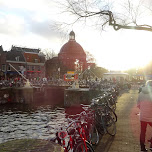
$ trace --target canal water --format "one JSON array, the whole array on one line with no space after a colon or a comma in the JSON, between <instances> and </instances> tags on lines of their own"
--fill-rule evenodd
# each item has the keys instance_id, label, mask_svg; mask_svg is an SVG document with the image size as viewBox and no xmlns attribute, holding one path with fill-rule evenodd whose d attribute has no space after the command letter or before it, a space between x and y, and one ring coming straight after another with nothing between
<instances>
[{"instance_id":1,"label":"canal water","mask_svg":"<svg viewBox=\"0 0 152 152\"><path fill-rule=\"evenodd\" d=\"M2 143L10 140L27 138L38 139L50 139L54 137L57 130L58 130L62 127L67 125L67 121L66 117L65 108L61 107L54 107L50 105L40 105L36 107L31 107L27 105L19 104L11 104L7 105L0 105L0 143Z\"/></svg>"}]
</instances>

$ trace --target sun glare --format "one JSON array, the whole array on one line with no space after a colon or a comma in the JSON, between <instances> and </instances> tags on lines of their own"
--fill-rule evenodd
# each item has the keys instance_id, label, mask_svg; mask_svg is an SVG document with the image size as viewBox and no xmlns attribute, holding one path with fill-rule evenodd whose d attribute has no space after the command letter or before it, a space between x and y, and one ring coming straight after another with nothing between
<instances>
[{"instance_id":1,"label":"sun glare","mask_svg":"<svg viewBox=\"0 0 152 152\"><path fill-rule=\"evenodd\" d=\"M92 32L91 37L89 32L88 37L86 44L81 38L81 41L85 44L83 47L93 54L96 59L98 65L102 67L104 67L110 70L126 70L128 69L138 67L136 68L142 67L149 63L152 59L151 42L150 42L152 37L151 32L141 31L130 30L126 30L114 31L113 29L110 31L104 32L100 34L98 33ZM85 37L88 34L86 33Z\"/></svg>"}]
</instances>

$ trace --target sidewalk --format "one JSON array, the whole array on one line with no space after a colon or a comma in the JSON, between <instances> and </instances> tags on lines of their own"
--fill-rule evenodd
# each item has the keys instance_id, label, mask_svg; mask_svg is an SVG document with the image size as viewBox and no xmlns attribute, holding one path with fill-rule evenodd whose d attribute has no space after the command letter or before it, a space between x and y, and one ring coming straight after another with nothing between
<instances>
[{"instance_id":1,"label":"sidewalk","mask_svg":"<svg viewBox=\"0 0 152 152\"><path fill-rule=\"evenodd\" d=\"M107 134L108 135L104 135L99 144L96 148L95 152L138 152L140 151L139 139L140 131L139 112L139 110L136 106L136 102L138 95L138 90L129 90L128 92L124 92L118 99L116 112L118 117L118 120L116 124L117 128L117 132L115 136L113 137ZM151 128L147 128L150 130L147 133L146 142L150 137L150 135L152 132ZM146 144L147 148L149 146L147 142Z\"/></svg>"},{"instance_id":2,"label":"sidewalk","mask_svg":"<svg viewBox=\"0 0 152 152\"><path fill-rule=\"evenodd\" d=\"M18 140L14 140L3 143L0 144L0 152L64 152L63 148L61 146L50 141L43 140L39 139L16 139Z\"/></svg>"}]
</instances>

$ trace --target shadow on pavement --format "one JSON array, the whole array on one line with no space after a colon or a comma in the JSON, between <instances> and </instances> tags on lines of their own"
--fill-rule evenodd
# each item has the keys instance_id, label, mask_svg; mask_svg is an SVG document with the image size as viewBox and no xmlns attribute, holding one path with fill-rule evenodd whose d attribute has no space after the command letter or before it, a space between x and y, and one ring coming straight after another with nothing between
<instances>
[{"instance_id":1,"label":"shadow on pavement","mask_svg":"<svg viewBox=\"0 0 152 152\"><path fill-rule=\"evenodd\" d=\"M99 143L95 149L95 152L102 152L100 151L104 152L108 152L115 138L115 136L111 136L107 134L105 135L101 138L101 139Z\"/></svg>"}]
</instances>

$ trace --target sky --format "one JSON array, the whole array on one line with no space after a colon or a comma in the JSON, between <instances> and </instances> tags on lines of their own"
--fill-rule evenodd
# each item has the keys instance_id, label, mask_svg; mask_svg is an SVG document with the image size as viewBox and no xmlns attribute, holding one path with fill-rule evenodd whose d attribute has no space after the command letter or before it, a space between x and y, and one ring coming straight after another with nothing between
<instances>
[{"instance_id":1,"label":"sky","mask_svg":"<svg viewBox=\"0 0 152 152\"><path fill-rule=\"evenodd\" d=\"M105 68L109 70L114 70L118 71L136 67L137 68L143 66L149 62L152 58L152 46L151 48L152 33L146 31L124 30L114 31L113 27L108 27L105 31L101 31L91 26L85 26L82 24L78 24L72 27L67 28L58 30L55 26L56 21L62 21L66 22L73 17L69 16L59 13L61 8L60 8L51 0L0 0L0 43L5 51L9 51L12 45L17 46L31 48L39 48L43 50L53 50L58 53L63 45L69 40L68 34L72 29L75 33L76 37L76 41L82 46L84 50L89 52L95 57L97 65ZM145 23L150 20L148 15L142 18ZM149 0L144 0L145 4L149 6L150 3Z\"/></svg>"}]
</instances>

